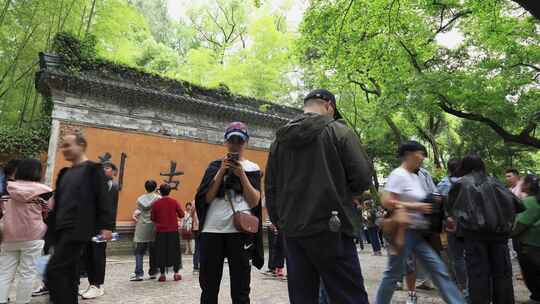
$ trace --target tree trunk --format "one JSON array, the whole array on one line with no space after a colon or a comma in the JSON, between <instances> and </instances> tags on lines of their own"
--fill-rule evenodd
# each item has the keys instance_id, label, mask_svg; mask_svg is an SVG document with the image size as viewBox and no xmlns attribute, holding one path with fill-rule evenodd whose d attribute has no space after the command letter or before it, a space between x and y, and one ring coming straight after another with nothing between
<instances>
[{"instance_id":1,"label":"tree trunk","mask_svg":"<svg viewBox=\"0 0 540 304\"><path fill-rule=\"evenodd\" d=\"M399 145L405 141L405 139L397 126L393 121L390 116L386 115L384 115L384 119L390 128L394 136L396 143Z\"/></svg>"},{"instance_id":2,"label":"tree trunk","mask_svg":"<svg viewBox=\"0 0 540 304\"><path fill-rule=\"evenodd\" d=\"M441 158L442 159L439 147L434 137L430 134L427 139L430 144L432 148L433 154L433 163L435 167L435 168L440 169L442 168Z\"/></svg>"},{"instance_id":3,"label":"tree trunk","mask_svg":"<svg viewBox=\"0 0 540 304\"><path fill-rule=\"evenodd\" d=\"M352 125L351 121L346 117L345 118L345 119L352 128L361 143L360 146L363 156L368 160L370 167L371 172L372 170L372 182L374 186L376 192L378 196L378 193L379 185L377 173L375 168L374 161L368 154L363 145L361 141L361 137L358 131L357 130L356 125ZM372 195L374 189L370 189L370 192L372 192Z\"/></svg>"},{"instance_id":4,"label":"tree trunk","mask_svg":"<svg viewBox=\"0 0 540 304\"><path fill-rule=\"evenodd\" d=\"M85 36L89 34L93 17L95 13L96 0L93 0L87 24L85 34Z\"/></svg>"}]
</instances>

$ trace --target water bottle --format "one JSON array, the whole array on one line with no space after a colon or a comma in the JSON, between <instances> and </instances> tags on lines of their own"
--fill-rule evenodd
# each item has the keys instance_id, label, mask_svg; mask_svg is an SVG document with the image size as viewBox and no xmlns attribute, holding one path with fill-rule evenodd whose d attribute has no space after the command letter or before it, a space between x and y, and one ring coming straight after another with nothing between
<instances>
[{"instance_id":1,"label":"water bottle","mask_svg":"<svg viewBox=\"0 0 540 304\"><path fill-rule=\"evenodd\" d=\"M94 242L98 243L107 242L101 235L96 235L91 239L93 243ZM119 234L117 232L113 232L111 241L115 241L119 240Z\"/></svg>"},{"instance_id":2,"label":"water bottle","mask_svg":"<svg viewBox=\"0 0 540 304\"><path fill-rule=\"evenodd\" d=\"M329 221L329 227L330 231L335 232L340 232L341 222L338 216L338 211L332 211L332 215Z\"/></svg>"}]
</instances>

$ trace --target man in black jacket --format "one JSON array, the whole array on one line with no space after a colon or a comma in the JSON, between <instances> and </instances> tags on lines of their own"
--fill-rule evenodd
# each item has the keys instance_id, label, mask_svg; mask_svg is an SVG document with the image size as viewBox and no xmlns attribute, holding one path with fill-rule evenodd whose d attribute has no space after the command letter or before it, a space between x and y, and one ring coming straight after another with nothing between
<instances>
[{"instance_id":1,"label":"man in black jacket","mask_svg":"<svg viewBox=\"0 0 540 304\"><path fill-rule=\"evenodd\" d=\"M332 302L343 304L354 303L369 303L353 239L361 225L353 204L371 184L372 173L361 149L359 140L353 131L344 124L337 109L334 95L326 90L315 90L305 97L304 114L278 131L276 139L271 148L267 167L266 190L267 207L272 221L284 234L286 240L289 295L290 303L317 303L319 283L321 277ZM337 211L340 223L329 225L333 211Z\"/></svg>"},{"instance_id":2,"label":"man in black jacket","mask_svg":"<svg viewBox=\"0 0 540 304\"><path fill-rule=\"evenodd\" d=\"M88 241L82 257L82 264L84 264L88 279L89 285L87 289L80 292L81 297L84 299L95 299L105 295L104 287L106 267L106 254L107 242L98 242ZM114 177L117 170L116 166L110 161L102 162L104 172L107 182L107 187L110 197L113 219L113 232L116 228L116 221L118 205L119 193L118 183L114 182ZM100 232L97 230L96 234Z\"/></svg>"},{"instance_id":3,"label":"man in black jacket","mask_svg":"<svg viewBox=\"0 0 540 304\"><path fill-rule=\"evenodd\" d=\"M55 232L55 239L54 254L49 262L47 270L47 283L50 290L51 302L55 304L69 304L78 303L78 286L79 278L78 267L81 252L84 247L98 231L104 241L112 238L113 219L111 198L102 165L88 160L85 153L88 143L82 134L75 133L64 136L61 149L66 160L71 162L72 166L61 170L56 181L55 204L52 217L50 222L49 229Z\"/></svg>"}]
</instances>

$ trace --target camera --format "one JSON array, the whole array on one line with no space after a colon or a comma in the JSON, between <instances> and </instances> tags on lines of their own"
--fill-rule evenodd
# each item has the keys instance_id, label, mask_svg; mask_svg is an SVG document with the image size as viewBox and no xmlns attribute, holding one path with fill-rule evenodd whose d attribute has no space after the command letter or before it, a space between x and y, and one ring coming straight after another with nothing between
<instances>
[{"instance_id":1,"label":"camera","mask_svg":"<svg viewBox=\"0 0 540 304\"><path fill-rule=\"evenodd\" d=\"M225 174L224 185L226 190L233 190L237 193L241 193L242 192L242 188L240 180L233 172L229 171ZM240 154L237 152L229 152L227 155L227 160L237 162L240 160Z\"/></svg>"},{"instance_id":2,"label":"camera","mask_svg":"<svg viewBox=\"0 0 540 304\"><path fill-rule=\"evenodd\" d=\"M429 222L429 230L437 233L441 233L443 229L444 211L444 197L437 193L430 193L423 201L424 203L428 203L432 205L432 213L425 216Z\"/></svg>"},{"instance_id":3,"label":"camera","mask_svg":"<svg viewBox=\"0 0 540 304\"><path fill-rule=\"evenodd\" d=\"M227 154L227 158L228 160L238 162L240 158L240 154L237 152L230 152Z\"/></svg>"}]
</instances>

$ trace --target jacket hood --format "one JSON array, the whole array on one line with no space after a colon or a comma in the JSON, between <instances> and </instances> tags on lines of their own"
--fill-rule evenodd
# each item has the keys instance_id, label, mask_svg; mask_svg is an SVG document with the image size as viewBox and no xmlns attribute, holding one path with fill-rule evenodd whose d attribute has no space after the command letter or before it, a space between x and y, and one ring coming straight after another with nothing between
<instances>
[{"instance_id":1,"label":"jacket hood","mask_svg":"<svg viewBox=\"0 0 540 304\"><path fill-rule=\"evenodd\" d=\"M142 195L138 198L138 202L140 206L141 207L145 210L151 209L153 203L159 199L160 199L160 196L158 194L154 193L149 193Z\"/></svg>"},{"instance_id":2,"label":"jacket hood","mask_svg":"<svg viewBox=\"0 0 540 304\"><path fill-rule=\"evenodd\" d=\"M9 193L11 199L15 201L24 202L28 202L35 198L39 195L53 191L51 188L43 184L37 182L21 181L14 181L12 182L8 182L7 189Z\"/></svg>"},{"instance_id":3,"label":"jacket hood","mask_svg":"<svg viewBox=\"0 0 540 304\"><path fill-rule=\"evenodd\" d=\"M320 133L324 130L326 126L335 120L331 117L321 115L313 113L306 113L297 118L278 130L276 137L277 141L282 144L294 147L301 147L315 140Z\"/></svg>"}]
</instances>

